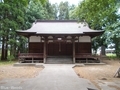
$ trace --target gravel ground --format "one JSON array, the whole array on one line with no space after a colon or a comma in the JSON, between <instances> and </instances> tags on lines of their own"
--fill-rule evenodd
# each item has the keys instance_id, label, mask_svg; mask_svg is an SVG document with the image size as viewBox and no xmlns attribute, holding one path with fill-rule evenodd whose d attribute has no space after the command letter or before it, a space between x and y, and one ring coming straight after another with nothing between
<instances>
[{"instance_id":1,"label":"gravel ground","mask_svg":"<svg viewBox=\"0 0 120 90\"><path fill-rule=\"evenodd\" d=\"M100 83L105 84L103 83L110 82L112 83L113 82L115 83L116 81L118 85L109 85L107 86L113 87L117 90L120 90L120 85L119 87L120 83L120 78L114 78L114 75L120 66L119 60L104 60L103 62L107 63L104 65L87 65L83 67L75 67L74 69L77 74L80 78L84 78L88 79L96 85L100 90L104 90L105 89L101 89Z\"/></svg>"},{"instance_id":2,"label":"gravel ground","mask_svg":"<svg viewBox=\"0 0 120 90\"><path fill-rule=\"evenodd\" d=\"M35 75L39 75L37 74L44 68L38 68L31 66L25 66L19 67L15 67L12 65L3 65L1 66L0 67L0 80L6 79L19 78L31 78L37 76Z\"/></svg>"}]
</instances>

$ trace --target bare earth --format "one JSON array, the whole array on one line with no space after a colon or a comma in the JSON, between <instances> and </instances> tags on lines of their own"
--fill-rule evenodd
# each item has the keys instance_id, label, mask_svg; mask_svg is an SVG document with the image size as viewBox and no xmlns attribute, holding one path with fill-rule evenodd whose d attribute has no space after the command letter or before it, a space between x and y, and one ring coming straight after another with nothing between
<instances>
[{"instance_id":1,"label":"bare earth","mask_svg":"<svg viewBox=\"0 0 120 90\"><path fill-rule=\"evenodd\" d=\"M101 89L100 83L104 85L107 82L113 82L113 84L109 85L108 86L112 88L116 88L114 89L109 89L112 90L120 90L120 78L115 78L113 77L115 73L120 66L120 62L119 64L120 61L116 60L115 61L113 60L105 60L103 61L107 64L103 65L86 65L83 67L75 67L74 69L76 73L77 73L80 78L83 78L88 79L93 83L100 89L98 90L110 90L108 89ZM15 67L12 65L4 65L0 66L0 80L6 79L23 78L31 78L37 76L39 73L43 68L38 68L31 66L29 66Z\"/></svg>"},{"instance_id":2,"label":"bare earth","mask_svg":"<svg viewBox=\"0 0 120 90\"><path fill-rule=\"evenodd\" d=\"M38 68L31 66L25 66L19 67L15 67L12 65L3 65L1 66L0 67L0 80L5 79L19 78L31 78L37 76L35 75L39 75L37 74L44 68Z\"/></svg>"},{"instance_id":3,"label":"bare earth","mask_svg":"<svg viewBox=\"0 0 120 90\"><path fill-rule=\"evenodd\" d=\"M86 65L83 67L75 67L74 69L76 73L77 73L80 78L84 78L88 79L92 82L101 90L104 90L102 89L101 88L99 85L99 81L100 82L104 84L104 82L112 82L119 81L120 83L120 78L115 78L113 77L116 72L120 66L120 62L119 64L120 61L116 60L104 60L103 62L107 63L104 65ZM120 87L117 86L120 86L120 85L116 86L115 85L111 85L110 87L114 87L116 90L120 90Z\"/></svg>"}]
</instances>

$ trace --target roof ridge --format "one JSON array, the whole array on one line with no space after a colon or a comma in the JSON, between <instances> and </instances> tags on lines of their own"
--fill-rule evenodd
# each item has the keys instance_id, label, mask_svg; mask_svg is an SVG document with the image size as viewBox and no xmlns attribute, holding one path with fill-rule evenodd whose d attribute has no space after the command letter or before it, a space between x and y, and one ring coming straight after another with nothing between
<instances>
[{"instance_id":1,"label":"roof ridge","mask_svg":"<svg viewBox=\"0 0 120 90\"><path fill-rule=\"evenodd\" d=\"M42 20L38 19L34 21L36 22L34 23L41 22L78 22L78 20Z\"/></svg>"}]
</instances>

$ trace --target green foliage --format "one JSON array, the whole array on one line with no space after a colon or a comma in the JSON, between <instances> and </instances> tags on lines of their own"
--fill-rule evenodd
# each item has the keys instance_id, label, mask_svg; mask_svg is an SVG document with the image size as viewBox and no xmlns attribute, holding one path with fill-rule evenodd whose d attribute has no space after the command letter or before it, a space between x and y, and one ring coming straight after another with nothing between
<instances>
[{"instance_id":1,"label":"green foliage","mask_svg":"<svg viewBox=\"0 0 120 90\"><path fill-rule=\"evenodd\" d=\"M74 5L72 5L71 7L70 5L69 15L69 19L72 20L78 20L77 9L78 8Z\"/></svg>"},{"instance_id":2,"label":"green foliage","mask_svg":"<svg viewBox=\"0 0 120 90\"><path fill-rule=\"evenodd\" d=\"M54 13L52 5L48 2L46 2L46 4L44 6L45 10L44 8L46 17L45 19L49 20L56 19L54 17Z\"/></svg>"},{"instance_id":3,"label":"green foliage","mask_svg":"<svg viewBox=\"0 0 120 90\"><path fill-rule=\"evenodd\" d=\"M92 39L92 47L95 54L97 53L97 49L100 47L100 42L99 44L100 37L96 37Z\"/></svg>"},{"instance_id":4,"label":"green foliage","mask_svg":"<svg viewBox=\"0 0 120 90\"><path fill-rule=\"evenodd\" d=\"M115 47L115 51L118 58L119 57L120 59L120 24L119 19L117 22L111 25L106 28L107 32L107 38L108 36L107 41L110 43L114 43L115 45L114 49Z\"/></svg>"},{"instance_id":5,"label":"green foliage","mask_svg":"<svg viewBox=\"0 0 120 90\"><path fill-rule=\"evenodd\" d=\"M8 61L12 61L16 59L15 58L13 55L9 55L7 58Z\"/></svg>"},{"instance_id":6,"label":"green foliage","mask_svg":"<svg viewBox=\"0 0 120 90\"><path fill-rule=\"evenodd\" d=\"M51 14L49 13L53 10L52 9L51 5L48 0L11 0L3 0L3 2L0 2L0 32L0 36L2 44L1 59L4 60L8 59L11 60L15 57L18 52L19 51L24 52L24 51L26 52L27 43L27 39L25 37L19 36L16 34L16 30L24 30L30 28L32 23L37 19L51 19L52 17L52 12ZM8 56L8 50L10 50L10 56Z\"/></svg>"},{"instance_id":7,"label":"green foliage","mask_svg":"<svg viewBox=\"0 0 120 90\"><path fill-rule=\"evenodd\" d=\"M117 8L116 2L117 3L115 0L109 0L105 1L99 0L85 0L81 3L80 3L77 13L78 13L80 20L84 20L89 23L90 23L90 27L94 28L98 23L100 27L102 27L110 24L111 22L116 21L116 14L115 14L117 11L116 7Z\"/></svg>"},{"instance_id":8,"label":"green foliage","mask_svg":"<svg viewBox=\"0 0 120 90\"><path fill-rule=\"evenodd\" d=\"M53 17L56 21L58 18L58 10L59 12L58 8L58 4L56 3L52 5L53 15Z\"/></svg>"},{"instance_id":9,"label":"green foliage","mask_svg":"<svg viewBox=\"0 0 120 90\"><path fill-rule=\"evenodd\" d=\"M69 5L69 2L67 1L63 2L62 0L60 3L61 4L54 3L56 4L51 5L50 4L48 8L48 5L47 8L51 17L53 18L51 19L60 20L73 20L78 18L76 14L76 6L74 5ZM49 8L50 6L52 8Z\"/></svg>"},{"instance_id":10,"label":"green foliage","mask_svg":"<svg viewBox=\"0 0 120 90\"><path fill-rule=\"evenodd\" d=\"M90 28L97 30L105 30L104 34L98 39L98 37L95 39L93 39L93 47L96 51L96 48L102 45L108 46L107 45L107 44L114 43L115 43L116 48L116 54L118 57L119 53L118 55L117 53L120 52L119 45L120 47L120 43L118 43L120 39L119 38L120 34L119 36L119 25L116 24L120 21L119 14L118 16L117 12L120 7L120 1L118 0L105 0L107 1L99 0L85 0L81 3L80 3L78 8L77 9L77 14L79 18L80 21L85 21L89 24Z\"/></svg>"},{"instance_id":11,"label":"green foliage","mask_svg":"<svg viewBox=\"0 0 120 90\"><path fill-rule=\"evenodd\" d=\"M45 13L44 15L45 11L42 9L44 9L41 4L40 2L35 2L31 1L29 5L28 5L26 9L26 13L27 15L26 16L29 23L33 23L36 19L41 19L45 18Z\"/></svg>"},{"instance_id":12,"label":"green foliage","mask_svg":"<svg viewBox=\"0 0 120 90\"><path fill-rule=\"evenodd\" d=\"M20 3L16 2L12 3L14 2L10 2L7 0L5 0L4 3L0 3L1 5L0 4L0 9L2 12L0 14L1 18L0 19L0 24L1 22L0 27L0 32L2 40L2 54L1 58L2 60L7 59L8 53L7 54L8 50L8 45L10 45L11 51L11 52L14 51L12 54L14 56L15 56L16 48L17 47L16 44L16 37L17 35L15 31L18 29L21 29L20 25L21 27L24 23L24 14L23 9L25 9L20 6L24 6ZM10 61L12 57L11 55L10 59ZM15 8L18 7L17 9Z\"/></svg>"},{"instance_id":13,"label":"green foliage","mask_svg":"<svg viewBox=\"0 0 120 90\"><path fill-rule=\"evenodd\" d=\"M59 20L69 20L69 4L66 0L66 2L60 2L59 7Z\"/></svg>"}]
</instances>

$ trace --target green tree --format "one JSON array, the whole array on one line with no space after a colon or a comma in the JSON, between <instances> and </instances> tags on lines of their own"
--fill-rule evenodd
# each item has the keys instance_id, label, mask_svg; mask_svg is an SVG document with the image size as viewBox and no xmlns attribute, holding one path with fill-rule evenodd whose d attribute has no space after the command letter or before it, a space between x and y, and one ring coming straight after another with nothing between
<instances>
[{"instance_id":1,"label":"green tree","mask_svg":"<svg viewBox=\"0 0 120 90\"><path fill-rule=\"evenodd\" d=\"M10 49L10 54L15 57L19 49L20 50L24 50L25 44L26 46L25 42L26 44L26 39L22 37L17 35L16 32L16 30L22 30L27 29L31 27L31 23L33 23L33 19L34 20L39 18L40 19L44 17L45 19L45 12L43 15L44 10L42 6L46 3L47 0L11 0L13 1L9 0L2 0L2 2L0 2L0 11L1 9L0 16L0 33L2 45L1 58L2 60L6 60L8 56L8 49ZM33 7L31 4L31 3L36 6ZM30 8L31 12L29 10ZM32 13L37 13L35 14ZM32 7L34 8L31 8Z\"/></svg>"},{"instance_id":2,"label":"green tree","mask_svg":"<svg viewBox=\"0 0 120 90\"><path fill-rule=\"evenodd\" d=\"M46 17L44 9L41 3L42 2L37 2L31 1L27 7L26 8L26 15L27 21L26 19L27 23L26 21L27 27L28 25L30 29L32 23L37 19L46 19Z\"/></svg>"},{"instance_id":3,"label":"green tree","mask_svg":"<svg viewBox=\"0 0 120 90\"><path fill-rule=\"evenodd\" d=\"M107 27L112 25L113 24L119 19L117 14L116 14L119 7L119 0L109 0L105 1L101 0L85 0L81 3L80 4L77 10L77 14L79 18L80 21L85 21L89 24L90 28L92 28L96 30L105 30L105 33L100 37L98 38L100 38L99 41L100 39L99 44L100 46L103 45L101 46L105 45L106 41L109 38L105 36L107 36L107 31L106 29Z\"/></svg>"},{"instance_id":4,"label":"green tree","mask_svg":"<svg viewBox=\"0 0 120 90\"><path fill-rule=\"evenodd\" d=\"M53 14L53 18L56 20L58 20L58 12L59 12L58 8L58 4L56 3L54 4L52 4Z\"/></svg>"},{"instance_id":5,"label":"green tree","mask_svg":"<svg viewBox=\"0 0 120 90\"><path fill-rule=\"evenodd\" d=\"M1 2L0 5L0 10L3 12L0 12L0 17L1 15L0 21L1 23L0 28L0 30L1 28L0 33L2 37L2 53L1 58L2 60L6 60L8 55L8 45L10 45L10 50L15 57L16 51L16 42L17 44L16 39L17 35L15 31L15 30L20 29L21 29L21 27L24 23L24 8L22 8L25 4L25 0L24 0L20 2L16 2L15 0L11 1L7 0L4 0L4 2ZM15 8L18 7L17 9ZM13 43L10 43L11 42Z\"/></svg>"},{"instance_id":6,"label":"green tree","mask_svg":"<svg viewBox=\"0 0 120 90\"><path fill-rule=\"evenodd\" d=\"M78 8L74 5L71 5L69 11L69 19L72 20L78 20L77 9Z\"/></svg>"},{"instance_id":7,"label":"green tree","mask_svg":"<svg viewBox=\"0 0 120 90\"><path fill-rule=\"evenodd\" d=\"M66 2L60 2L59 7L59 20L69 20L69 4L66 0Z\"/></svg>"},{"instance_id":8,"label":"green tree","mask_svg":"<svg viewBox=\"0 0 120 90\"><path fill-rule=\"evenodd\" d=\"M111 44L111 43L116 45L114 46L116 54L120 59L120 21L118 20L119 21L106 28L107 32L107 37L108 37L107 41Z\"/></svg>"}]
</instances>

